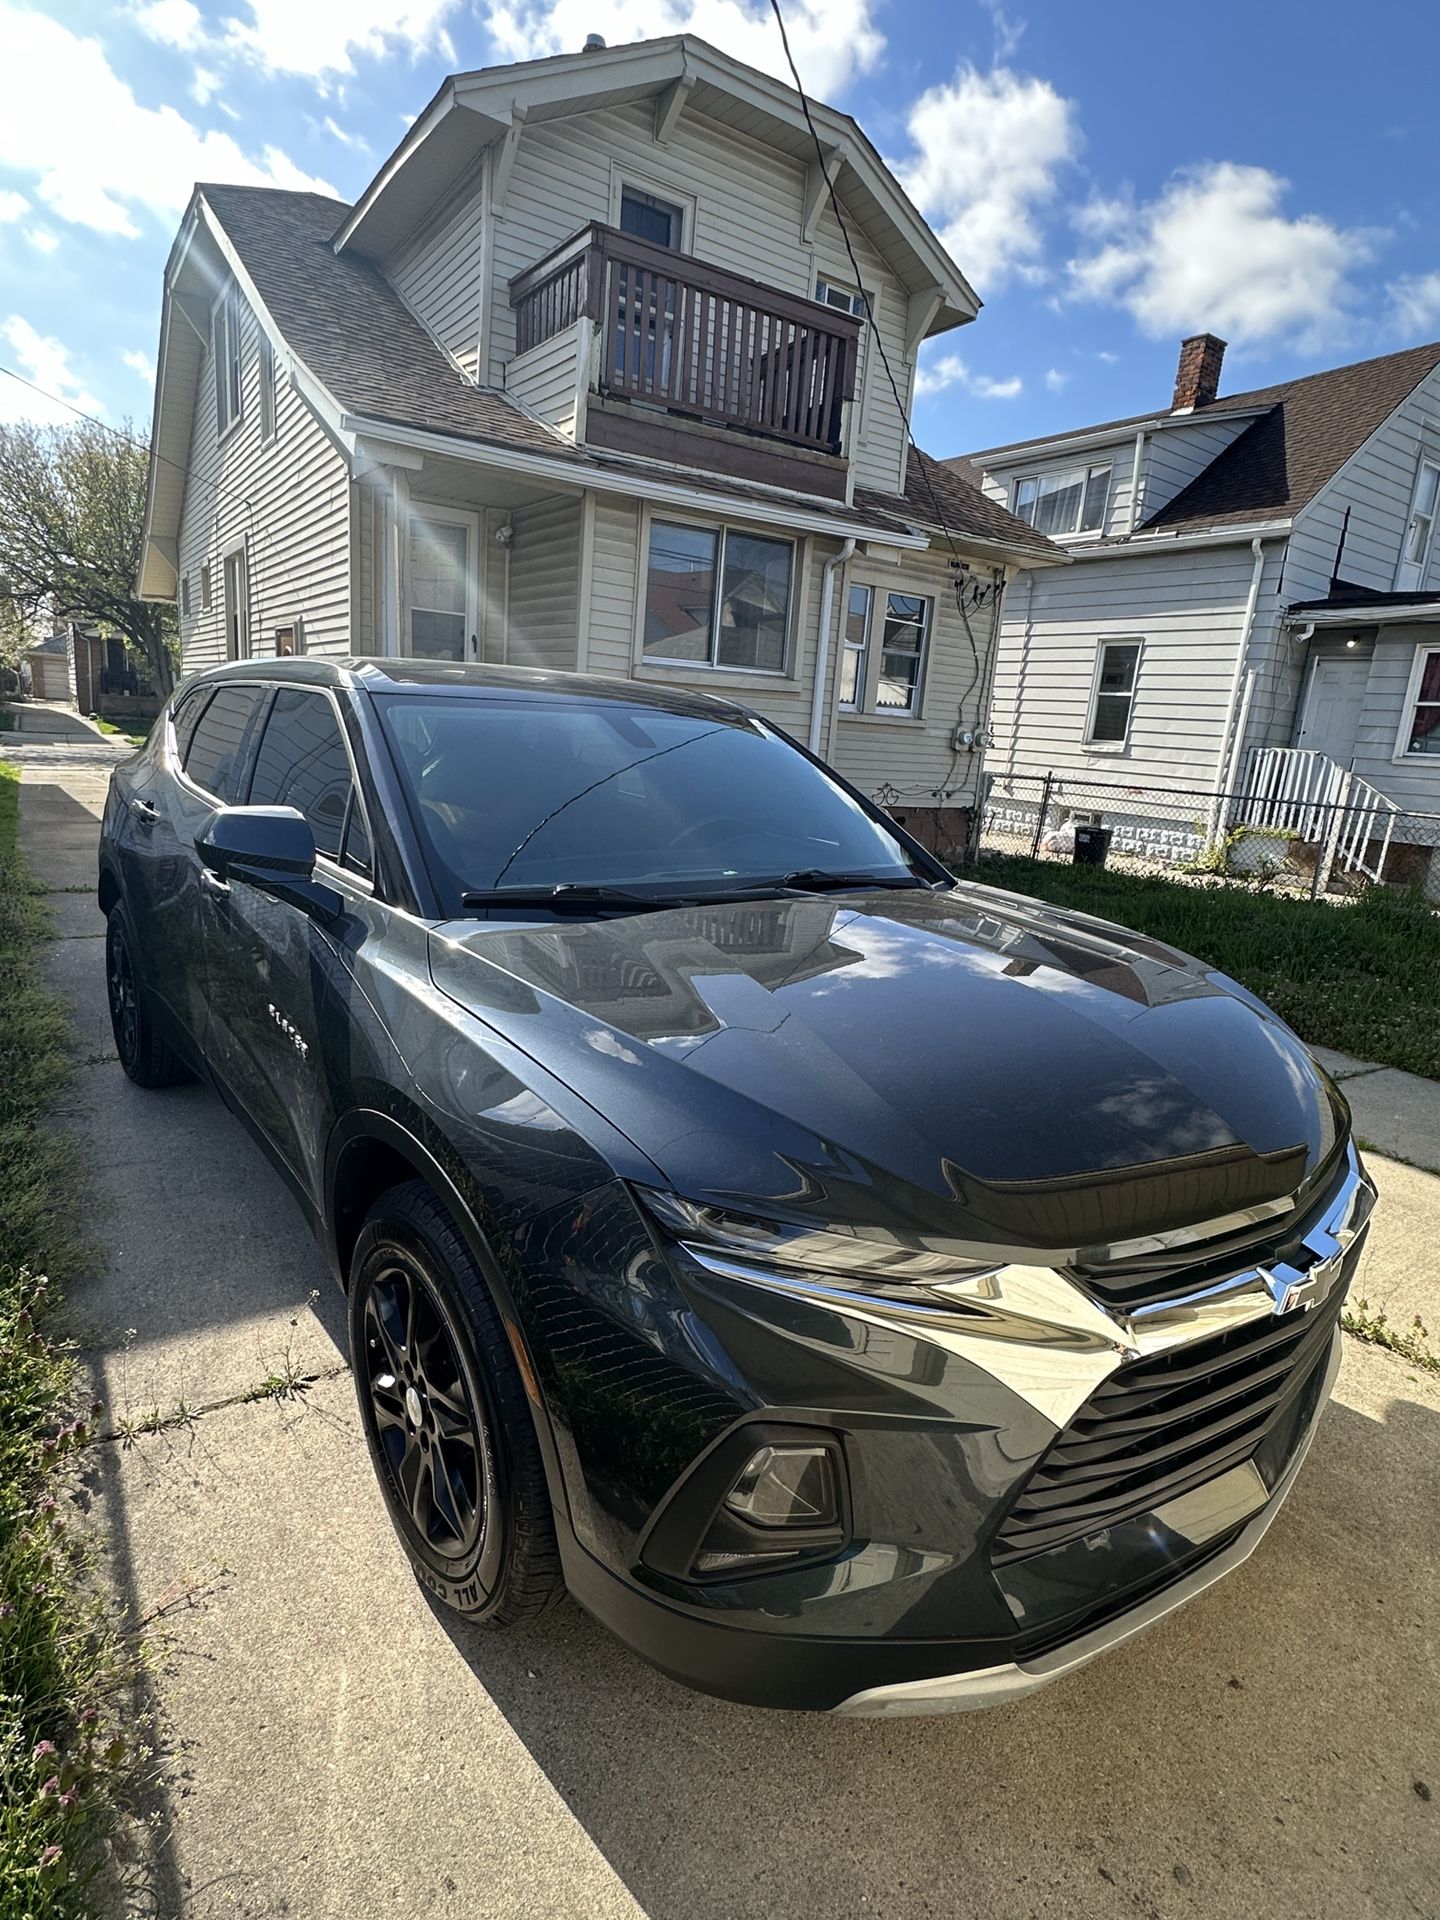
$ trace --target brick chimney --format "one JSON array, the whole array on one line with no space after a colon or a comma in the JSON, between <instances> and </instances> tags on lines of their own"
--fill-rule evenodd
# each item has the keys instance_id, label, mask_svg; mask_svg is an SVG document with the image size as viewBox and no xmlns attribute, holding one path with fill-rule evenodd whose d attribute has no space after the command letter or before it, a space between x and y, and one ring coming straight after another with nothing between
<instances>
[{"instance_id":1,"label":"brick chimney","mask_svg":"<svg viewBox=\"0 0 1440 1920\"><path fill-rule=\"evenodd\" d=\"M1227 343L1212 334L1206 333L1182 341L1172 404L1175 411L1189 411L1212 401L1217 397L1223 358Z\"/></svg>"}]
</instances>

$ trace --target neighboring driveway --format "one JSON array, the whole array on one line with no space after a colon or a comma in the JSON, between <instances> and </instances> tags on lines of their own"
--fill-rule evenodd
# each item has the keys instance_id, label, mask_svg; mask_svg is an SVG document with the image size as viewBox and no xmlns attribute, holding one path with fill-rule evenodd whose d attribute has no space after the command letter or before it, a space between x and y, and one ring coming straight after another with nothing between
<instances>
[{"instance_id":1,"label":"neighboring driveway","mask_svg":"<svg viewBox=\"0 0 1440 1920\"><path fill-rule=\"evenodd\" d=\"M0 737L23 763L22 842L58 913L52 973L74 1007L82 1065L65 1119L88 1144L97 1193L90 1228L106 1259L71 1302L113 1429L188 1410L182 1425L96 1446L116 1584L160 1645L156 1680L172 1765L145 1867L150 1910L208 1920L450 1916L457 1920L750 1920L1202 1916L1207 1920L1435 1916L1440 1910L1440 1724L1435 1618L1440 1589L1440 1381L1387 1353L1348 1339L1339 1387L1292 1500L1249 1565L1151 1634L1024 1704L982 1715L884 1724L756 1713L688 1694L640 1664L572 1604L526 1630L494 1636L450 1625L430 1609L393 1539L369 1467L344 1365L341 1303L294 1204L237 1124L198 1086L147 1096L120 1075L104 1014L101 923L87 890L93 880L95 827L113 750L89 736L43 747ZM1402 1273L1406 1300L1439 1308L1440 1178L1375 1158L1384 1202L1362 1291L1373 1300ZM272 1396L299 1374L314 1380L300 1395Z\"/></svg>"}]
</instances>

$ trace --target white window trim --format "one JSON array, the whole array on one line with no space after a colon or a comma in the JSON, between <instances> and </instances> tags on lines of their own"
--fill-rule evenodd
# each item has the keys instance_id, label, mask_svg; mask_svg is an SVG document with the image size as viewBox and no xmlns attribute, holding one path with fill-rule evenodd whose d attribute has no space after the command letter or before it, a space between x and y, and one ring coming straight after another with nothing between
<instances>
[{"instance_id":1,"label":"white window trim","mask_svg":"<svg viewBox=\"0 0 1440 1920\"><path fill-rule=\"evenodd\" d=\"M653 510L647 506L644 516L639 567L634 662L638 677L649 669L650 677L668 679L678 673L706 677L723 676L730 684L772 687L797 681L797 630L801 609L808 603L808 540L742 522L713 520L668 509ZM789 545L792 553L791 582L785 634L785 664L779 671L752 667L731 667L711 661L682 660L646 653L644 641L648 596L649 560L653 526L657 519L667 524L691 526L721 536L717 557L717 593L712 613L711 648L715 643L714 621L720 602L724 563L724 536L731 532Z\"/></svg>"},{"instance_id":2,"label":"white window trim","mask_svg":"<svg viewBox=\"0 0 1440 1920\"><path fill-rule=\"evenodd\" d=\"M1405 561L1404 550L1411 523L1417 508L1421 478L1426 467L1434 468L1440 474L1440 452L1429 446L1422 446L1418 453L1412 485L1401 529L1401 543L1393 582L1397 591L1422 590L1435 548L1436 520L1440 518L1440 485L1437 485L1437 499L1430 517L1430 526L1424 551L1418 563ZM1415 588L1401 588L1400 581L1402 573L1412 566L1416 568Z\"/></svg>"},{"instance_id":3,"label":"white window trim","mask_svg":"<svg viewBox=\"0 0 1440 1920\"><path fill-rule=\"evenodd\" d=\"M612 158L610 171L609 224L618 230L620 223L622 194L627 187L653 196L679 209L682 217L681 244L677 252L688 255L694 251L697 201L695 196L684 192L662 176L652 176Z\"/></svg>"},{"instance_id":4,"label":"white window trim","mask_svg":"<svg viewBox=\"0 0 1440 1920\"><path fill-rule=\"evenodd\" d=\"M1077 527L1069 532L1056 532L1045 536L1058 544L1093 541L1104 536L1108 523L1114 486L1115 464L1113 459L1077 463L1054 468L1042 468L1016 474L1011 480L1006 505L1018 519L1018 490L1026 481L1034 481L1037 486L1048 474L1080 471L1086 476L1080 491L1079 511L1083 514L1085 497L1091 476L1102 470L1107 474L1105 500L1099 526L1090 528Z\"/></svg>"},{"instance_id":5,"label":"white window trim","mask_svg":"<svg viewBox=\"0 0 1440 1920\"><path fill-rule=\"evenodd\" d=\"M1411 765L1434 763L1438 756L1411 754L1407 749L1427 657L1433 655L1440 656L1440 639L1416 643L1391 763Z\"/></svg>"},{"instance_id":6,"label":"white window trim","mask_svg":"<svg viewBox=\"0 0 1440 1920\"><path fill-rule=\"evenodd\" d=\"M859 705L836 705L837 718L846 722L914 728L924 725L928 683L934 650L940 596L933 590L896 578L882 579L848 576L845 583L845 597L841 604L841 625L837 649L837 663L844 650L843 617L851 587L866 587L871 597L866 649L865 678ZM913 705L908 709L880 708L876 703L883 662L883 628L890 594L922 599L927 609L919 671Z\"/></svg>"},{"instance_id":7,"label":"white window trim","mask_svg":"<svg viewBox=\"0 0 1440 1920\"><path fill-rule=\"evenodd\" d=\"M255 607L248 561L248 537L242 536L223 548L221 555L221 597L226 661L254 659ZM243 579L245 620L244 651L232 653L230 647L231 597L229 591L230 562L238 558Z\"/></svg>"},{"instance_id":8,"label":"white window trim","mask_svg":"<svg viewBox=\"0 0 1440 1920\"><path fill-rule=\"evenodd\" d=\"M1085 752L1095 754L1123 754L1129 751L1138 696L1139 676L1143 662L1145 642L1141 635L1115 635L1097 640L1089 700L1087 707L1082 742ZM1129 697L1124 738L1118 741L1098 741L1094 737L1103 662L1106 649L1112 646L1134 646L1137 650Z\"/></svg>"},{"instance_id":9,"label":"white window trim","mask_svg":"<svg viewBox=\"0 0 1440 1920\"><path fill-rule=\"evenodd\" d=\"M211 336L215 383L217 446L224 443L244 422L244 387L242 298L238 284L232 280L216 301L211 314ZM234 413L222 422L220 401L221 387L221 340L223 335L225 346L225 358L227 366L233 352L236 368L236 401ZM233 315L234 337L231 341L231 321Z\"/></svg>"},{"instance_id":10,"label":"white window trim","mask_svg":"<svg viewBox=\"0 0 1440 1920\"><path fill-rule=\"evenodd\" d=\"M272 620L267 629L267 636L269 644L273 649L276 633L287 626L293 630L295 637L295 649L293 655L281 655L269 652L263 657L280 659L304 656L307 650L306 643L304 614L298 612Z\"/></svg>"},{"instance_id":11,"label":"white window trim","mask_svg":"<svg viewBox=\"0 0 1440 1920\"><path fill-rule=\"evenodd\" d=\"M258 406L261 446L269 446L276 440L278 432L277 364L273 343L262 327L258 335L257 365L258 385Z\"/></svg>"},{"instance_id":12,"label":"white window trim","mask_svg":"<svg viewBox=\"0 0 1440 1920\"><path fill-rule=\"evenodd\" d=\"M482 562L480 511L430 503L412 496L409 502L406 532L405 598L401 652L404 657L413 657L411 626L414 604L408 559L409 543L414 520L420 519L461 526L467 529L467 545L465 630L462 663L468 663L479 657L481 592L480 573Z\"/></svg>"},{"instance_id":13,"label":"white window trim","mask_svg":"<svg viewBox=\"0 0 1440 1920\"><path fill-rule=\"evenodd\" d=\"M836 710L842 717L853 717L863 714L869 679L877 589L871 582L858 579L847 579L844 584L844 597L841 603L836 655ZM860 647L853 647L846 637L851 593L863 590L868 596L864 641ZM839 697L840 673L847 654L852 651L861 654L862 664L854 702L847 702Z\"/></svg>"}]
</instances>

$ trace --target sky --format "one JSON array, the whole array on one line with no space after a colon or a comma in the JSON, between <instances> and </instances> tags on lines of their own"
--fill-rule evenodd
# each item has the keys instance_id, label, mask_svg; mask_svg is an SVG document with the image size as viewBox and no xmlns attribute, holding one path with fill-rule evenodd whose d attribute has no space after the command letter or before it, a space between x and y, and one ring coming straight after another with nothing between
<instances>
[{"instance_id":1,"label":"sky","mask_svg":"<svg viewBox=\"0 0 1440 1920\"><path fill-rule=\"evenodd\" d=\"M1440 55L1440 8L1414 0L1369 0L1362 10L1330 0L1193 0L1185 7L1127 0L1034 0L1011 11L995 0L781 0L806 89L858 118L985 303L977 322L926 344L912 422L918 443L939 455L965 451L1167 405L1181 336L1208 329L1229 341L1223 390L1236 391L1440 337L1440 188L1427 87ZM0 419L73 420L75 407L111 422L148 424L164 260L195 179L268 184L357 196L447 72L579 48L590 31L619 42L688 29L771 73L784 71L768 0L58 0L0 0L0 361L54 398L0 375Z\"/></svg>"}]
</instances>

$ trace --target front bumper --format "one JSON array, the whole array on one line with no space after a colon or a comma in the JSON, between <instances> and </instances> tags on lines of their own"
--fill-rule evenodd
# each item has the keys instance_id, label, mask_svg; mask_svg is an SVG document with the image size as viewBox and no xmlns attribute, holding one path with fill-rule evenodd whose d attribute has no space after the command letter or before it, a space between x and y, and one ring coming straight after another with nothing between
<instances>
[{"instance_id":1,"label":"front bumper","mask_svg":"<svg viewBox=\"0 0 1440 1920\"><path fill-rule=\"evenodd\" d=\"M1243 1564L1260 1544L1292 1487L1312 1443L1320 1409L1328 1399L1341 1361L1341 1335L1337 1328L1320 1395L1320 1404L1285 1474L1265 1503L1226 1547L1158 1593L1106 1623L1035 1658L931 1678L861 1689L841 1702L834 1711L852 1716L897 1717L969 1710L1008 1704L1036 1691L1147 1630Z\"/></svg>"}]
</instances>

